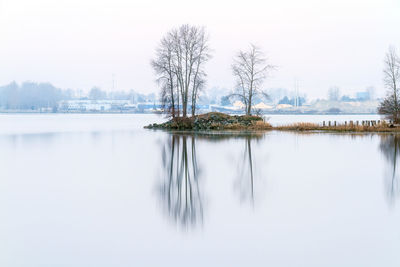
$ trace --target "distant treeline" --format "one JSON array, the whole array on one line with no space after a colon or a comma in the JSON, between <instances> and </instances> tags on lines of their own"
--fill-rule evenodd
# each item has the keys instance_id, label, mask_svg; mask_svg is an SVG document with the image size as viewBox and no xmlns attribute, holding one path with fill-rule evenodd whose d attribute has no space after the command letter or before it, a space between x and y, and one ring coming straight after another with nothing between
<instances>
[{"instance_id":1,"label":"distant treeline","mask_svg":"<svg viewBox=\"0 0 400 267\"><path fill-rule=\"evenodd\" d=\"M20 85L18 85L15 81L5 86L0 87L0 106L4 109L31 109L33 110L43 108L53 108L57 107L59 101L63 99L71 99L73 94L73 90L63 90L56 87L49 83L43 83L25 82Z\"/></svg>"},{"instance_id":2,"label":"distant treeline","mask_svg":"<svg viewBox=\"0 0 400 267\"><path fill-rule=\"evenodd\" d=\"M134 103L152 102L150 103L156 102L156 96L154 93L146 95L138 93L132 90L128 92L118 91L109 93L97 87L93 87L88 93L84 94L82 90L60 89L49 83L45 83L25 82L20 85L15 82L11 82L10 84L4 86L0 86L0 109L11 110L36 110L44 108L50 108L56 111L60 101L77 99L88 100L113 99L120 100L130 100Z\"/></svg>"}]
</instances>

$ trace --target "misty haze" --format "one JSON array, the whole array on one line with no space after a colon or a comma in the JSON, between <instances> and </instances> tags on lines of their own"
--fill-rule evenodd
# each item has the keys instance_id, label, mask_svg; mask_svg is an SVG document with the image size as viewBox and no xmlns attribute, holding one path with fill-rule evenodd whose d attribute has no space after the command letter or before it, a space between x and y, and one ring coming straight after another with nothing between
<instances>
[{"instance_id":1,"label":"misty haze","mask_svg":"<svg viewBox=\"0 0 400 267\"><path fill-rule=\"evenodd\" d=\"M57 266L288 266L400 266L400 34L400 2L396 0L338 0L226 1L34 0L0 0L0 214L0 267Z\"/></svg>"}]
</instances>

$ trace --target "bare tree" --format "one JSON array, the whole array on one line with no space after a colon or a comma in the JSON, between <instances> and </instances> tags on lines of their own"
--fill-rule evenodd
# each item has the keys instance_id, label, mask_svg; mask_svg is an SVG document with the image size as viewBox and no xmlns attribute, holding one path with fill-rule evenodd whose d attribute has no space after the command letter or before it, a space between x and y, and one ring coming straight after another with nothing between
<instances>
[{"instance_id":1,"label":"bare tree","mask_svg":"<svg viewBox=\"0 0 400 267\"><path fill-rule=\"evenodd\" d=\"M249 51L239 51L234 60L232 67L233 74L236 79L236 87L235 92L230 96L236 96L244 103L245 107L245 111L247 115L251 114L253 102L253 98L257 95L260 95L267 98L267 94L261 90L261 87L270 70L274 69L274 66L267 64L267 60L264 55L262 51L257 47L251 43Z\"/></svg>"},{"instance_id":2,"label":"bare tree","mask_svg":"<svg viewBox=\"0 0 400 267\"><path fill-rule=\"evenodd\" d=\"M187 117L189 104L192 110L192 116L195 116L196 104L200 90L204 87L206 75L204 69L204 65L211 57L210 50L208 44L208 38L203 27L192 26L188 25L183 25L178 28L171 30L162 40L157 50L156 59L152 61L152 66L157 75L157 81L159 81L161 86L161 98L166 107L168 112L172 113L173 117L180 115L179 105L182 105L182 117Z\"/></svg>"},{"instance_id":3,"label":"bare tree","mask_svg":"<svg viewBox=\"0 0 400 267\"><path fill-rule=\"evenodd\" d=\"M193 80L192 85L191 104L192 110L192 116L194 116L196 111L196 104L199 94L199 93L204 87L206 80L206 74L202 68L202 63L206 61L210 58L210 54L208 52L207 42L203 40L201 41L200 42L199 51L195 64L195 68ZM204 38L204 36L200 38Z\"/></svg>"},{"instance_id":4,"label":"bare tree","mask_svg":"<svg viewBox=\"0 0 400 267\"><path fill-rule=\"evenodd\" d=\"M400 74L400 59L396 52L395 47L390 47L386 55L384 62L384 84L388 91L386 98L380 103L378 110L379 113L385 115L389 118L395 122L399 122L400 118L399 114L400 110L399 94Z\"/></svg>"},{"instance_id":5,"label":"bare tree","mask_svg":"<svg viewBox=\"0 0 400 267\"><path fill-rule=\"evenodd\" d=\"M157 81L161 87L161 101L165 110L174 118L177 114L179 117L179 98L177 92L175 92L177 87L176 83L176 75L174 69L173 41L169 38L165 37L161 41L160 45L156 51L156 59L151 62L153 68L158 76ZM178 112L176 112L176 108L178 109ZM175 106L177 103L178 107Z\"/></svg>"}]
</instances>

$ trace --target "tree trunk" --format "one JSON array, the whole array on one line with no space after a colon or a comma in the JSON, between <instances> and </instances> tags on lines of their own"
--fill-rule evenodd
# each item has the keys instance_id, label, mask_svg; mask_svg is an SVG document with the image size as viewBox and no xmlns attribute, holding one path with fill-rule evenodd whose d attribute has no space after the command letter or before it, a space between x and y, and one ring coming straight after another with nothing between
<instances>
[{"instance_id":1,"label":"tree trunk","mask_svg":"<svg viewBox=\"0 0 400 267\"><path fill-rule=\"evenodd\" d=\"M193 118L195 115L196 106L196 102L193 98L192 101L192 106L191 109L192 107L191 113Z\"/></svg>"},{"instance_id":2,"label":"tree trunk","mask_svg":"<svg viewBox=\"0 0 400 267\"><path fill-rule=\"evenodd\" d=\"M252 102L252 98L253 97L249 96L248 104L248 108L246 116L247 115L251 115L251 108Z\"/></svg>"}]
</instances>

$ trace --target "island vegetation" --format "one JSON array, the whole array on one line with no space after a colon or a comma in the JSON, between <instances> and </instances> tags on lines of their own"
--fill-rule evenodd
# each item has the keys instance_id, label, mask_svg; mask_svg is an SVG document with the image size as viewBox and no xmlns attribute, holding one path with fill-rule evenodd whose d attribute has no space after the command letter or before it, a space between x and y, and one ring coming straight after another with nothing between
<instances>
[{"instance_id":1,"label":"island vegetation","mask_svg":"<svg viewBox=\"0 0 400 267\"><path fill-rule=\"evenodd\" d=\"M248 115L230 115L222 113L214 112L209 113L204 114L183 118L185 117L174 118L164 123L158 124L151 124L145 127L151 129L185 130L195 130L193 131L202 130L269 130L273 128L269 123L264 121L262 117L258 116Z\"/></svg>"},{"instance_id":2,"label":"island vegetation","mask_svg":"<svg viewBox=\"0 0 400 267\"><path fill-rule=\"evenodd\" d=\"M244 129L253 130L268 130L272 126L261 117L252 115L254 96L268 97L266 93L260 89L270 70L274 69L273 65L268 64L263 52L256 46L251 43L249 51L239 51L233 60L232 71L236 81L235 90L227 97L239 99L244 105L245 115L237 115L233 116L221 113L213 112L201 115L196 115L196 104L199 97L199 93L203 90L206 83L206 74L204 68L205 63L211 58L211 50L208 43L208 36L203 27L184 25L170 31L163 37L156 51L156 56L151 64L157 76L157 81L160 86L160 95L164 112L172 119L165 123L148 125L147 128L179 129L190 130L240 130Z\"/></svg>"}]
</instances>

